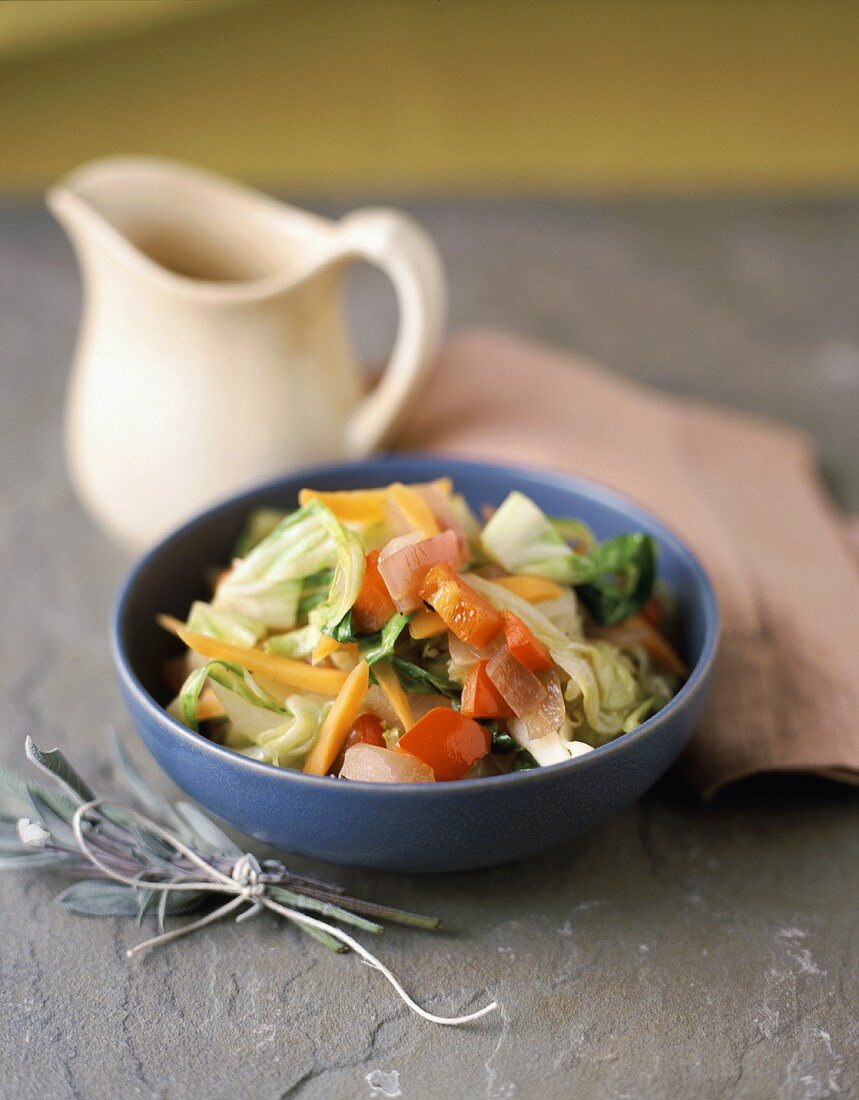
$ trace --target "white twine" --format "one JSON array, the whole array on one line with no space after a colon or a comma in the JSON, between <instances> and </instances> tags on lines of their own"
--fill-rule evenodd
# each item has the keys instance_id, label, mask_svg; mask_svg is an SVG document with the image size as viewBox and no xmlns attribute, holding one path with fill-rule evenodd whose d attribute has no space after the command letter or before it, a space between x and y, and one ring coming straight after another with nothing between
<instances>
[{"instance_id":1,"label":"white twine","mask_svg":"<svg viewBox=\"0 0 859 1100\"><path fill-rule=\"evenodd\" d=\"M201 878L186 877L179 881L158 882L125 876L106 864L90 846L82 826L84 815L111 800L100 798L85 803L76 809L71 824L76 841L84 857L108 877L135 888L164 892L181 891L196 891L231 895L230 900L212 912L179 928L163 932L126 951L127 958L162 945L214 922L247 904L252 907L236 918L242 919L266 908L297 924L324 932L355 952L366 964L380 972L412 1011L427 1021L446 1026L458 1026L478 1019L498 1008L495 1001L475 1012L456 1017L442 1017L426 1011L409 996L394 974L356 939L338 927L278 903L268 896L266 884L259 881L260 866L252 853L246 853L236 860L229 875L223 873L166 829L134 810L121 806L123 813L135 817L147 830L166 842L195 865L201 872Z\"/></svg>"}]
</instances>

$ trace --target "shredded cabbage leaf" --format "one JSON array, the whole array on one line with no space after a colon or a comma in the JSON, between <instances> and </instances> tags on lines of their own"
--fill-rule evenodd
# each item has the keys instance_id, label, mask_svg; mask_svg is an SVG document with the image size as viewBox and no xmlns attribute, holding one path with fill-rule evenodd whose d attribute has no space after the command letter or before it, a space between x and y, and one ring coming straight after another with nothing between
<instances>
[{"instance_id":1,"label":"shredded cabbage leaf","mask_svg":"<svg viewBox=\"0 0 859 1100\"><path fill-rule=\"evenodd\" d=\"M244 528L236 542L233 552L233 558L243 558L274 530L277 525L285 518L288 513L281 510L266 508L259 508L252 511L249 515Z\"/></svg>"},{"instance_id":2,"label":"shredded cabbage leaf","mask_svg":"<svg viewBox=\"0 0 859 1100\"><path fill-rule=\"evenodd\" d=\"M191 607L186 624L190 630L233 644L252 647L267 630L263 622L213 606L202 601L195 601Z\"/></svg>"},{"instance_id":3,"label":"shredded cabbage leaf","mask_svg":"<svg viewBox=\"0 0 859 1100\"><path fill-rule=\"evenodd\" d=\"M206 663L193 671L184 682L177 698L171 706L171 713L195 732L198 728L196 713L198 700L206 682L210 682L229 719L240 733L251 736L275 725L282 720L283 709L279 703L254 680L250 673L238 666L224 661L214 660Z\"/></svg>"},{"instance_id":4,"label":"shredded cabbage leaf","mask_svg":"<svg viewBox=\"0 0 859 1100\"><path fill-rule=\"evenodd\" d=\"M319 628L311 624L307 625L291 631L270 636L265 642L263 647L266 652L301 660L309 658L320 639L320 633Z\"/></svg>"},{"instance_id":5,"label":"shredded cabbage leaf","mask_svg":"<svg viewBox=\"0 0 859 1100\"><path fill-rule=\"evenodd\" d=\"M528 496L514 490L496 510L485 525L480 537L482 546L488 557L512 573L529 572L545 576L560 583L570 583L560 579L564 573L566 560L571 556L570 547L541 510Z\"/></svg>"},{"instance_id":6,"label":"shredded cabbage leaf","mask_svg":"<svg viewBox=\"0 0 859 1100\"><path fill-rule=\"evenodd\" d=\"M365 568L365 552L360 539L356 533L340 524L329 511L328 525L331 537L335 545L334 573L327 599L309 614L310 621L326 634L335 636L336 628L353 607L362 586Z\"/></svg>"},{"instance_id":7,"label":"shredded cabbage leaf","mask_svg":"<svg viewBox=\"0 0 859 1100\"><path fill-rule=\"evenodd\" d=\"M333 576L326 595L312 613L314 624L323 630L337 623L355 602L363 577L364 557L360 539L338 521L327 506L314 500L287 516L243 558L236 561L228 574L219 585L212 603L215 608L259 620L271 629L285 631L295 627L306 579L322 574L333 566Z\"/></svg>"},{"instance_id":8,"label":"shredded cabbage leaf","mask_svg":"<svg viewBox=\"0 0 859 1100\"><path fill-rule=\"evenodd\" d=\"M317 739L320 727L332 705L330 701L321 702L296 694L286 698L284 706L286 717L282 723L258 735L249 744L241 738L228 733L227 743L241 753L254 759L284 767L301 768L307 755Z\"/></svg>"},{"instance_id":9,"label":"shredded cabbage leaf","mask_svg":"<svg viewBox=\"0 0 859 1100\"><path fill-rule=\"evenodd\" d=\"M295 694L288 697L283 705L262 688L250 674L238 666L220 661L211 661L192 672L183 685L170 711L192 730L197 730L196 707L203 688L208 681L224 709L228 723L225 738L228 745L253 758L282 766L299 767L312 746L332 702Z\"/></svg>"}]
</instances>

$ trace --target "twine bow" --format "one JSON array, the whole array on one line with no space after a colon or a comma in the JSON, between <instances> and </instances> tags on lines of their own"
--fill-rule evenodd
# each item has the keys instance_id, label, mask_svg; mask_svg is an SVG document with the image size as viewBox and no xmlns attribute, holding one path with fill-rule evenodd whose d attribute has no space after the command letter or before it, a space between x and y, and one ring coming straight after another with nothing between
<instances>
[{"instance_id":1,"label":"twine bow","mask_svg":"<svg viewBox=\"0 0 859 1100\"><path fill-rule=\"evenodd\" d=\"M247 905L247 909L236 916L241 921L267 908L294 923L316 930L334 938L354 952L368 965L382 974L409 1008L422 1018L440 1025L461 1025L481 1018L498 1007L495 1001L477 1011L457 1017L441 1017L426 1011L409 996L393 973L358 941L337 926L276 902L267 892L267 884L260 879L262 868L253 853L246 853L235 860L229 875L225 873L197 853L171 832L140 813L123 805L111 803L126 815L135 818L148 831L169 845L199 869L199 876L187 874L169 882L126 876L104 862L89 843L83 827L87 814L112 801L97 797L78 806L73 815L71 826L77 844L85 858L105 876L135 888L165 893L178 892L202 892L228 895L229 900L208 914L181 927L163 932L140 943L125 952L128 957L165 944L214 922Z\"/></svg>"}]
</instances>

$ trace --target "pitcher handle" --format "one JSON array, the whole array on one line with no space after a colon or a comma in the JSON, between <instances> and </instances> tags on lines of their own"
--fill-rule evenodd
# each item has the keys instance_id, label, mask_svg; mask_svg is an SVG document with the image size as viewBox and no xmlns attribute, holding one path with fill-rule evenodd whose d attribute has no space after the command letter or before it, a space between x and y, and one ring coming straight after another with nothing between
<instances>
[{"instance_id":1,"label":"pitcher handle","mask_svg":"<svg viewBox=\"0 0 859 1100\"><path fill-rule=\"evenodd\" d=\"M400 314L398 330L389 362L375 389L358 406L346 425L346 448L351 457L361 457L389 441L406 409L407 403L430 368L444 332L447 299L445 276L440 256L431 238L415 220L400 211L380 208L366 208L347 215L338 225L338 243L344 254L357 256L377 266L390 278L396 293Z\"/></svg>"}]
</instances>

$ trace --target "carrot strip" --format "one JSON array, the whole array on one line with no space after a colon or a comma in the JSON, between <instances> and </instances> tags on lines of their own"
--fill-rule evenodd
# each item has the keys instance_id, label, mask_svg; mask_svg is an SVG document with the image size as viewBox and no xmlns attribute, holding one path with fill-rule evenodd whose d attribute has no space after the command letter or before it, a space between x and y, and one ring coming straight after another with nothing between
<instances>
[{"instance_id":1,"label":"carrot strip","mask_svg":"<svg viewBox=\"0 0 859 1100\"><path fill-rule=\"evenodd\" d=\"M529 602L534 603L559 597L564 593L565 589L551 580L537 576L526 574L506 576L493 578L492 582L510 591Z\"/></svg>"},{"instance_id":2,"label":"carrot strip","mask_svg":"<svg viewBox=\"0 0 859 1100\"><path fill-rule=\"evenodd\" d=\"M590 626L588 632L592 636L604 639L620 647L626 647L637 644L642 645L658 664L683 678L688 677L688 668L675 649L662 634L658 631L641 615L636 615L613 627Z\"/></svg>"},{"instance_id":3,"label":"carrot strip","mask_svg":"<svg viewBox=\"0 0 859 1100\"><path fill-rule=\"evenodd\" d=\"M688 669L685 663L667 639L646 620L641 616L637 616L628 621L642 630L642 643L645 648L656 661L677 675L684 678L688 677Z\"/></svg>"},{"instance_id":4,"label":"carrot strip","mask_svg":"<svg viewBox=\"0 0 859 1100\"><path fill-rule=\"evenodd\" d=\"M441 533L441 529L430 508L421 496L413 488L400 483L393 483L388 489L389 498L391 502L413 529L428 538Z\"/></svg>"},{"instance_id":5,"label":"carrot strip","mask_svg":"<svg viewBox=\"0 0 859 1100\"><path fill-rule=\"evenodd\" d=\"M332 654L339 648L339 643L333 638L327 635L322 635L315 646L311 656L311 664L315 666Z\"/></svg>"},{"instance_id":6,"label":"carrot strip","mask_svg":"<svg viewBox=\"0 0 859 1100\"><path fill-rule=\"evenodd\" d=\"M189 630L183 623L171 616L159 615L156 620L163 628L176 635L193 651L210 659L226 661L242 666L253 674L258 673L291 687L320 694L334 696L338 694L346 680L348 674L337 669L316 668L304 662L273 654L269 654L259 649L235 645Z\"/></svg>"},{"instance_id":7,"label":"carrot strip","mask_svg":"<svg viewBox=\"0 0 859 1100\"><path fill-rule=\"evenodd\" d=\"M404 730L410 729L414 723L414 719L409 702L395 671L390 663L384 659L374 663L373 671L379 686L382 690L395 713Z\"/></svg>"},{"instance_id":8,"label":"carrot strip","mask_svg":"<svg viewBox=\"0 0 859 1100\"><path fill-rule=\"evenodd\" d=\"M315 742L305 761L303 769L305 773L321 775L325 775L339 752L357 717L369 684L369 665L362 660L348 676L323 723Z\"/></svg>"},{"instance_id":9,"label":"carrot strip","mask_svg":"<svg viewBox=\"0 0 859 1100\"><path fill-rule=\"evenodd\" d=\"M365 524L372 524L385 521L391 486L380 488L361 490L325 491L303 488L299 494L299 504L303 506L313 500L317 500L329 507L333 514L341 521ZM408 490L413 491L424 484L433 484L449 495L452 491L452 481L448 478L440 478L433 482L404 486Z\"/></svg>"},{"instance_id":10,"label":"carrot strip","mask_svg":"<svg viewBox=\"0 0 859 1100\"><path fill-rule=\"evenodd\" d=\"M299 504L303 506L313 500L325 504L338 519L344 522L371 524L384 521L386 517L387 489L383 488L366 490L326 492L303 488L299 494Z\"/></svg>"},{"instance_id":11,"label":"carrot strip","mask_svg":"<svg viewBox=\"0 0 859 1100\"><path fill-rule=\"evenodd\" d=\"M412 638L416 640L422 640L439 635L446 632L447 628L444 622L437 613L423 608L415 614L409 623L409 630Z\"/></svg>"}]
</instances>

